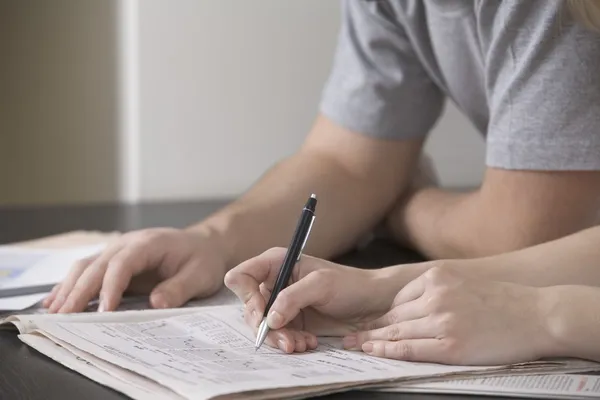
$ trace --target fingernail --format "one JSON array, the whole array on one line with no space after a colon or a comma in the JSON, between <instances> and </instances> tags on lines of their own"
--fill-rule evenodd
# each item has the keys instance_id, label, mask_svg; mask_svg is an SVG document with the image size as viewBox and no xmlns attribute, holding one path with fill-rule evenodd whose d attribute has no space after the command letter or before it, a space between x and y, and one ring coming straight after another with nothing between
<instances>
[{"instance_id":1,"label":"fingernail","mask_svg":"<svg viewBox=\"0 0 600 400\"><path fill-rule=\"evenodd\" d=\"M362 349L365 353L370 354L373 352L373 345L371 342L367 342L362 345Z\"/></svg>"},{"instance_id":2,"label":"fingernail","mask_svg":"<svg viewBox=\"0 0 600 400\"><path fill-rule=\"evenodd\" d=\"M154 301L153 301L155 309L156 308L168 308L168 304L167 300L163 294L158 294L154 296Z\"/></svg>"},{"instance_id":3,"label":"fingernail","mask_svg":"<svg viewBox=\"0 0 600 400\"><path fill-rule=\"evenodd\" d=\"M277 341L278 346L282 351L286 351L286 343L282 340L278 340L278 343Z\"/></svg>"},{"instance_id":4,"label":"fingernail","mask_svg":"<svg viewBox=\"0 0 600 400\"><path fill-rule=\"evenodd\" d=\"M283 318L281 314L280 314L276 311L272 311L269 315L267 320L268 326L275 329L280 328L283 323Z\"/></svg>"},{"instance_id":5,"label":"fingernail","mask_svg":"<svg viewBox=\"0 0 600 400\"><path fill-rule=\"evenodd\" d=\"M356 348L357 340L356 336L347 336L343 338L343 347L348 350Z\"/></svg>"}]
</instances>

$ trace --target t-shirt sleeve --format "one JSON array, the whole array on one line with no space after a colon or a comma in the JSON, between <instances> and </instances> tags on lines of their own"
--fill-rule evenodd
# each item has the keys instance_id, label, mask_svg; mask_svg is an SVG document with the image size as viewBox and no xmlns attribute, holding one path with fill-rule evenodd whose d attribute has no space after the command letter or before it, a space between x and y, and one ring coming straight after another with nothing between
<instances>
[{"instance_id":1,"label":"t-shirt sleeve","mask_svg":"<svg viewBox=\"0 0 600 400\"><path fill-rule=\"evenodd\" d=\"M590 31L570 18L562 0L512 0L503 2L497 14L493 44L488 48L486 76L490 116L487 134L487 147L486 162L488 166L506 169L545 170L600 170L600 34Z\"/></svg>"},{"instance_id":2,"label":"t-shirt sleeve","mask_svg":"<svg viewBox=\"0 0 600 400\"><path fill-rule=\"evenodd\" d=\"M420 62L402 26L395 21L394 10L388 1L344 0L342 4L342 21L331 73L325 85L320 104L320 112L334 121L350 130L375 137L401 139L426 136L441 114L445 96L430 79Z\"/></svg>"}]
</instances>

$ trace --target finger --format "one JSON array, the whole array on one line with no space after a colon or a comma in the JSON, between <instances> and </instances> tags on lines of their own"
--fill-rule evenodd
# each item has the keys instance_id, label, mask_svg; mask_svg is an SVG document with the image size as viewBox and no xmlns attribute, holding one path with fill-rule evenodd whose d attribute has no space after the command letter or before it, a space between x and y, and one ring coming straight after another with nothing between
<instances>
[{"instance_id":1,"label":"finger","mask_svg":"<svg viewBox=\"0 0 600 400\"><path fill-rule=\"evenodd\" d=\"M267 336L272 342L277 344L276 347L288 354L296 352L302 353L306 351L307 347L307 338L303 332L293 329L282 328L277 330L271 330Z\"/></svg>"},{"instance_id":2,"label":"finger","mask_svg":"<svg viewBox=\"0 0 600 400\"><path fill-rule=\"evenodd\" d=\"M64 303L58 311L60 313L80 312L86 307L91 300L99 294L105 272L110 258L106 255L98 258L85 269L67 296Z\"/></svg>"},{"instance_id":3,"label":"finger","mask_svg":"<svg viewBox=\"0 0 600 400\"><path fill-rule=\"evenodd\" d=\"M318 341L317 336L309 332L304 331L300 331L303 335L306 342L306 349L309 350L313 350L317 348L318 346Z\"/></svg>"},{"instance_id":4,"label":"finger","mask_svg":"<svg viewBox=\"0 0 600 400\"><path fill-rule=\"evenodd\" d=\"M195 261L191 261L183 265L183 266L175 275L158 284L150 294L150 302L153 308L167 308L178 307L195 297L204 297L212 295L221 287L222 279L213 279L213 277L208 275L211 272L204 268Z\"/></svg>"},{"instance_id":5,"label":"finger","mask_svg":"<svg viewBox=\"0 0 600 400\"><path fill-rule=\"evenodd\" d=\"M398 341L412 339L436 338L435 324L432 324L430 318L420 318L422 319L411 320L402 322L376 329L356 333L356 346L361 347L363 343L370 341Z\"/></svg>"},{"instance_id":6,"label":"finger","mask_svg":"<svg viewBox=\"0 0 600 400\"><path fill-rule=\"evenodd\" d=\"M95 255L80 260L75 263L69 272L66 278L62 281L53 301L48 310L49 313L55 313L61 308L72 289L84 271L92 263L99 257Z\"/></svg>"},{"instance_id":7,"label":"finger","mask_svg":"<svg viewBox=\"0 0 600 400\"><path fill-rule=\"evenodd\" d=\"M257 320L244 308L244 319L246 323L253 328L254 335L256 337L258 333L258 328L261 320ZM270 331L265 340L264 344L265 344L273 348L278 348L277 342L281 334L276 335Z\"/></svg>"},{"instance_id":8,"label":"finger","mask_svg":"<svg viewBox=\"0 0 600 400\"><path fill-rule=\"evenodd\" d=\"M423 274L411 281L400 290L394 299L392 307L395 307L401 304L409 302L421 297L424 293L426 288L425 283L426 280Z\"/></svg>"},{"instance_id":9,"label":"finger","mask_svg":"<svg viewBox=\"0 0 600 400\"><path fill-rule=\"evenodd\" d=\"M250 298L260 292L259 285L265 281L271 288L277 277L282 262L285 255L285 250L281 249L272 249L263 253L240 264L228 272L225 277L225 285L234 292L239 299L245 304Z\"/></svg>"},{"instance_id":10,"label":"finger","mask_svg":"<svg viewBox=\"0 0 600 400\"><path fill-rule=\"evenodd\" d=\"M407 321L423 318L427 316L426 307L426 301L424 297L421 297L416 300L401 304L393 308L382 316L374 320L363 325L362 330L372 330L388 326Z\"/></svg>"},{"instance_id":11,"label":"finger","mask_svg":"<svg viewBox=\"0 0 600 400\"><path fill-rule=\"evenodd\" d=\"M268 324L271 329L278 329L284 326L294 319L299 313L303 309L310 306L322 306L328 303L334 294L331 290L331 284L322 270L318 270L308 274L303 278L282 290L277 297L272 306L268 316Z\"/></svg>"},{"instance_id":12,"label":"finger","mask_svg":"<svg viewBox=\"0 0 600 400\"><path fill-rule=\"evenodd\" d=\"M362 345L362 350L366 353L373 356L399 360L405 361L424 362L439 363L448 358L447 349L448 348L442 340L436 339L408 339L410 340L392 341L371 341L367 342Z\"/></svg>"},{"instance_id":13,"label":"finger","mask_svg":"<svg viewBox=\"0 0 600 400\"><path fill-rule=\"evenodd\" d=\"M56 284L53 288L50 294L43 300L42 305L45 308L49 308L49 307L52 303L56 297L57 294L60 288L60 284Z\"/></svg>"},{"instance_id":14,"label":"finger","mask_svg":"<svg viewBox=\"0 0 600 400\"><path fill-rule=\"evenodd\" d=\"M260 292L265 300L268 301L269 297L270 298L272 290L272 286L268 285L264 282L260 284L259 288Z\"/></svg>"},{"instance_id":15,"label":"finger","mask_svg":"<svg viewBox=\"0 0 600 400\"><path fill-rule=\"evenodd\" d=\"M142 272L145 268L154 267L149 265L147 257L142 246L138 245L134 245L125 248L114 256L108 264L102 283L101 289L99 311L112 311L119 305L123 294L129 286L132 277Z\"/></svg>"}]
</instances>

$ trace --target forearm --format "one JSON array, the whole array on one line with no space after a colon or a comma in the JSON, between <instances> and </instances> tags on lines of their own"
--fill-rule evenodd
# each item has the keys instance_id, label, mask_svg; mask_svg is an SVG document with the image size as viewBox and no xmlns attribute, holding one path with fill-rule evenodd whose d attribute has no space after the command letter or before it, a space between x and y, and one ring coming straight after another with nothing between
<instances>
[{"instance_id":1,"label":"forearm","mask_svg":"<svg viewBox=\"0 0 600 400\"><path fill-rule=\"evenodd\" d=\"M450 260L438 262L448 267L471 276L487 279L519 283L524 285L541 287L559 285L577 285L600 286L600 225L558 239L519 250L498 255L475 259L461 260Z\"/></svg>"},{"instance_id":2,"label":"forearm","mask_svg":"<svg viewBox=\"0 0 600 400\"><path fill-rule=\"evenodd\" d=\"M600 361L600 310L600 289L583 286L558 286L540 289L540 314L543 325L549 334L550 340L544 355L546 357L572 357Z\"/></svg>"},{"instance_id":3,"label":"forearm","mask_svg":"<svg viewBox=\"0 0 600 400\"><path fill-rule=\"evenodd\" d=\"M388 228L400 242L418 251L429 259L439 259L464 258L473 255L475 249L481 251L482 243L476 231L476 224L472 223L475 206L473 198L477 194L472 192L464 193L449 192L432 187L418 190L407 198L404 203L399 205L393 212L387 220ZM463 245L468 243L468 249ZM476 243L472 242L475 237Z\"/></svg>"},{"instance_id":4,"label":"forearm","mask_svg":"<svg viewBox=\"0 0 600 400\"><path fill-rule=\"evenodd\" d=\"M209 227L219 234L228 251L229 268L271 247L288 246L301 209L310 194L315 193L318 199L317 216L305 253L324 258L330 258L347 250L381 219L393 200L393 189L381 189L377 179L353 175L335 161L326 155L311 151L301 151L272 168L246 193L237 200L191 229L202 229Z\"/></svg>"},{"instance_id":5,"label":"forearm","mask_svg":"<svg viewBox=\"0 0 600 400\"><path fill-rule=\"evenodd\" d=\"M453 270L467 276L479 279L510 282L535 287L546 287L564 285L583 285L600 287L600 225L570 235L559 239L523 249L498 255L472 259L437 260L420 263L393 266L374 271L383 293L398 291L408 283L432 267L439 267Z\"/></svg>"},{"instance_id":6,"label":"forearm","mask_svg":"<svg viewBox=\"0 0 600 400\"><path fill-rule=\"evenodd\" d=\"M597 204L593 200L582 202L579 208L574 209L572 205L548 203L547 199L540 198L536 209L535 200L528 199L530 204L524 206L525 199L516 195L505 198L484 189L461 193L434 188L427 188L418 191L409 197L405 204L394 214L391 222L400 238L430 259L464 259L491 256L521 249L554 240L593 226L597 223Z\"/></svg>"}]
</instances>

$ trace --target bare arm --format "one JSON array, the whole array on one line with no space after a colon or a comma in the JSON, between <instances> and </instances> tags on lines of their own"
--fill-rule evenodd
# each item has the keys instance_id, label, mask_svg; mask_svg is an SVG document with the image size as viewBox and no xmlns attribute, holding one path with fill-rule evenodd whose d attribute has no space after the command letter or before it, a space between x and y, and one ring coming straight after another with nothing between
<instances>
[{"instance_id":1,"label":"bare arm","mask_svg":"<svg viewBox=\"0 0 600 400\"><path fill-rule=\"evenodd\" d=\"M592 360L600 362L600 313L600 289L595 287L577 286L558 286L542 289L540 294L541 302L541 313L548 332L553 339L552 344L546 353L546 357L574 357Z\"/></svg>"},{"instance_id":2,"label":"bare arm","mask_svg":"<svg viewBox=\"0 0 600 400\"><path fill-rule=\"evenodd\" d=\"M406 187L422 146L422 139L406 141L376 139L347 130L323 117L319 117L303 146L298 153L284 160L270 170L246 193L239 199L191 229L207 229L218 233L227 252L229 268L271 247L288 245L301 207L311 193L316 193L319 199L318 216L306 252L324 258L330 258L349 249L389 212L395 200Z\"/></svg>"},{"instance_id":3,"label":"bare arm","mask_svg":"<svg viewBox=\"0 0 600 400\"><path fill-rule=\"evenodd\" d=\"M436 267L457 272L465 276L485 280L510 282L533 287L546 287L566 285L583 285L600 287L600 225L561 238L519 250L498 255L464 260L441 260L389 267L373 272L380 286L383 298L391 298L407 284L429 270Z\"/></svg>"},{"instance_id":4,"label":"bare arm","mask_svg":"<svg viewBox=\"0 0 600 400\"><path fill-rule=\"evenodd\" d=\"M432 259L481 257L519 249L552 240L595 225L600 207L600 172L537 172L511 171L489 168L480 189L466 193L452 192L435 188L419 189L393 211L387 221L394 235Z\"/></svg>"}]
</instances>

